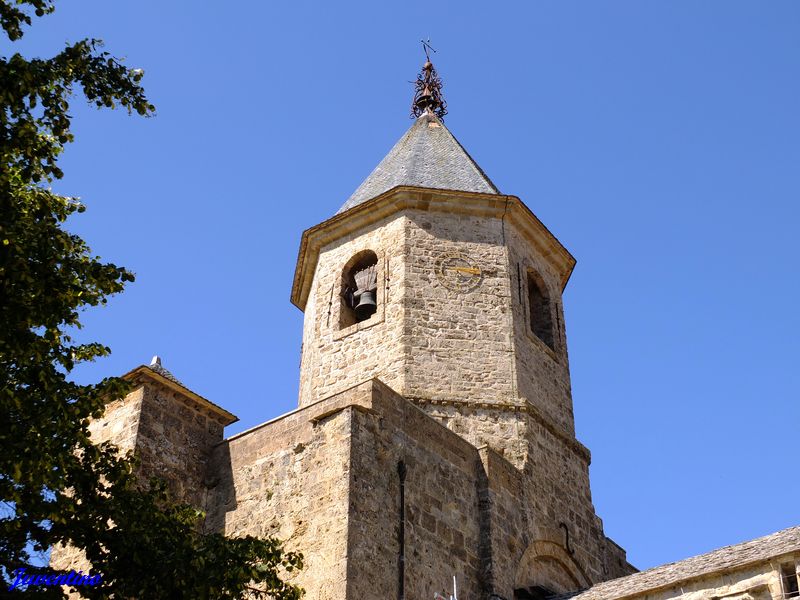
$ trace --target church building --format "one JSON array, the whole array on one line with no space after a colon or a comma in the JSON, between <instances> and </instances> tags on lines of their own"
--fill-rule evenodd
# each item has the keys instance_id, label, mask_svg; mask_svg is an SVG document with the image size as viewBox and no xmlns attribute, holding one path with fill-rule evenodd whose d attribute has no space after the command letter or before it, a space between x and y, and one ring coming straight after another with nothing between
<instances>
[{"instance_id":1,"label":"church building","mask_svg":"<svg viewBox=\"0 0 800 600\"><path fill-rule=\"evenodd\" d=\"M305 568L292 579L314 600L399 599L517 600L575 596L576 600L680 597L739 600L798 597L799 528L641 573L627 562L625 550L607 536L593 505L589 480L590 451L576 438L562 295L576 260L518 196L502 194L443 123L445 108L439 77L429 60L417 80L411 127L334 215L303 232L290 299L304 314L298 409L226 439L222 430L237 418L186 387L156 360L125 375L136 386L126 398L109 404L104 416L92 424L93 436L139 452L144 475L164 478L178 498L206 511L205 530L234 535L276 536L305 556Z\"/></svg>"}]
</instances>

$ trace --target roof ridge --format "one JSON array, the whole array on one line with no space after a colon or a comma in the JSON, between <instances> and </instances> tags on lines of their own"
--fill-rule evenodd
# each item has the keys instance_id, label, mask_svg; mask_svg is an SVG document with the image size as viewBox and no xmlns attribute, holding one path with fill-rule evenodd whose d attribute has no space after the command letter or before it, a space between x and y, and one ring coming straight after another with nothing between
<instances>
[{"instance_id":1,"label":"roof ridge","mask_svg":"<svg viewBox=\"0 0 800 600\"><path fill-rule=\"evenodd\" d=\"M447 133L463 152L472 164L491 187L493 189L494 193L501 194L500 190L497 187L471 155L450 130L444 125L442 121L434 116Z\"/></svg>"}]
</instances>

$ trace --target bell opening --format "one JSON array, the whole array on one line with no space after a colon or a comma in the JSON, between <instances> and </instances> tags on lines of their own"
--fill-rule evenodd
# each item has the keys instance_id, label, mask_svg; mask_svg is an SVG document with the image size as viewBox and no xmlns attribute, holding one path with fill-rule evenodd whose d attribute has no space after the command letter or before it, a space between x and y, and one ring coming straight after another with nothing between
<instances>
[{"instance_id":1,"label":"bell opening","mask_svg":"<svg viewBox=\"0 0 800 600\"><path fill-rule=\"evenodd\" d=\"M339 327L344 328L366 320L377 312L377 280L378 276L377 267L377 256L372 250L364 250L351 258L345 265L342 271L341 304Z\"/></svg>"}]
</instances>

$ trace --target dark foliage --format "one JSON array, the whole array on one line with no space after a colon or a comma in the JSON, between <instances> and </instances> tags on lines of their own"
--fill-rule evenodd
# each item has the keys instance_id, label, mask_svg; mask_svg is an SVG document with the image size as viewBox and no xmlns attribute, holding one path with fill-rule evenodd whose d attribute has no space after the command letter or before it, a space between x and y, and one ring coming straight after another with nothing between
<instances>
[{"instance_id":1,"label":"dark foliage","mask_svg":"<svg viewBox=\"0 0 800 600\"><path fill-rule=\"evenodd\" d=\"M119 107L146 117L154 112L140 84L143 72L126 66L103 50L99 40L87 39L67 46L60 54L48 59L28 59L18 54L0 57L0 449L0 564L7 573L30 562L31 555L61 543L81 549L103 579L102 586L78 588L86 597L184 598L188 599L266 597L288 600L300 598L302 591L280 579L282 575L302 567L301 555L285 552L276 539L236 538L200 534L198 524L204 515L191 507L173 504L159 481L144 486L137 477L134 457L122 456L112 444L93 445L89 435L88 420L101 416L106 402L126 394L127 383L114 377L93 385L79 385L69 378L76 364L107 355L110 349L98 343L77 344L68 333L78 327L82 310L103 303L134 277L124 268L98 260L81 238L64 230L65 220L85 209L77 200L55 194L45 185L63 175L56 162L65 144L71 141L69 102L76 93L98 107ZM20 39L31 20L54 11L53 0L1 0L0 24L10 40ZM41 589L36 596L61 597L61 588Z\"/></svg>"}]
</instances>

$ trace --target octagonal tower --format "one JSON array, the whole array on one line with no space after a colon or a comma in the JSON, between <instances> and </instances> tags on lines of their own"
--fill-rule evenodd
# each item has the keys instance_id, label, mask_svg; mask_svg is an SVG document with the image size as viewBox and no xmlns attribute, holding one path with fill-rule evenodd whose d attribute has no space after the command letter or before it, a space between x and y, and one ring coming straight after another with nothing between
<instances>
[{"instance_id":1,"label":"octagonal tower","mask_svg":"<svg viewBox=\"0 0 800 600\"><path fill-rule=\"evenodd\" d=\"M484 589L515 590L516 598L571 591L631 570L623 550L606 538L592 503L589 479L590 452L576 439L562 299L562 294L576 261L518 197L503 195L443 124L443 105L432 65L426 63L418 84L413 125L333 217L303 233L291 299L305 313L299 405L307 408L376 378L480 451L485 483L476 482L481 518L479 555ZM398 456L410 456L404 436L385 432Z\"/></svg>"},{"instance_id":2,"label":"octagonal tower","mask_svg":"<svg viewBox=\"0 0 800 600\"><path fill-rule=\"evenodd\" d=\"M334 217L304 232L291 300L305 313L299 406L304 406L375 377L436 416L477 445L488 444L502 451L519 467L527 451L520 442L521 412L534 412L567 436L575 437L561 293L576 261L517 196L502 195L436 115L426 110ZM353 276L369 266L374 270L374 306L358 315L360 296ZM493 412L492 427L484 427L487 411Z\"/></svg>"}]
</instances>

